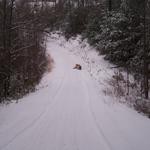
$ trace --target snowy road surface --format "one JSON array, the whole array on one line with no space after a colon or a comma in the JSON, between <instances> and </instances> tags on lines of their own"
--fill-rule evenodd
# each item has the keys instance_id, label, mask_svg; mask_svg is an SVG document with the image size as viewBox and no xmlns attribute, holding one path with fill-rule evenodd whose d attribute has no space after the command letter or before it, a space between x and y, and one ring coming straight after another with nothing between
<instances>
[{"instance_id":1,"label":"snowy road surface","mask_svg":"<svg viewBox=\"0 0 150 150\"><path fill-rule=\"evenodd\" d=\"M67 51L61 46L51 40L48 45L48 49L55 61L53 72L44 77L41 84L44 85L40 90L24 98L18 103L14 103L7 106L0 106L0 150L150 150L150 120L125 106L118 104L109 105L104 102L105 95L99 95L94 82L85 70L80 71L72 69L75 64L80 62L82 65L82 61Z\"/></svg>"}]
</instances>

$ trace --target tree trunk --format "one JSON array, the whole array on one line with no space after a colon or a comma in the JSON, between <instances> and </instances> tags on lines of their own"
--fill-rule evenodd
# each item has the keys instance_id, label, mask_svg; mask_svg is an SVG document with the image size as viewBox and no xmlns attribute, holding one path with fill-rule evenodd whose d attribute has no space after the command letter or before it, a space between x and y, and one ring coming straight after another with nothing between
<instances>
[{"instance_id":1,"label":"tree trunk","mask_svg":"<svg viewBox=\"0 0 150 150\"><path fill-rule=\"evenodd\" d=\"M108 7L109 11L112 11L112 0L108 0Z\"/></svg>"},{"instance_id":2,"label":"tree trunk","mask_svg":"<svg viewBox=\"0 0 150 150\"><path fill-rule=\"evenodd\" d=\"M6 0L3 0L3 47L5 53L6 47Z\"/></svg>"},{"instance_id":3,"label":"tree trunk","mask_svg":"<svg viewBox=\"0 0 150 150\"><path fill-rule=\"evenodd\" d=\"M147 10L147 0L144 0L144 90L145 98L148 99L149 97L149 92L148 77L148 52L147 41L148 43L147 38L147 18L146 17L147 13L146 8Z\"/></svg>"}]
</instances>

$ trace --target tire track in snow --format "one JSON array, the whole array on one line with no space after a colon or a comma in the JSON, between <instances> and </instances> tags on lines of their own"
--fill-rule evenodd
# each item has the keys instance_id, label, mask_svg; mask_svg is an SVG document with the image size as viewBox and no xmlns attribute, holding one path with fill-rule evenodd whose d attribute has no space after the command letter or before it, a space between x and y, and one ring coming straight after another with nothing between
<instances>
[{"instance_id":1,"label":"tire track in snow","mask_svg":"<svg viewBox=\"0 0 150 150\"><path fill-rule=\"evenodd\" d=\"M95 117L93 116L95 116L93 111L92 113L92 110L90 109L90 105L89 107L89 111L91 115L91 117L93 121L91 122L94 122L96 128L99 134L99 136L102 136L104 141L105 141L106 144L109 150L114 150L114 148L112 148L111 144L108 139L105 135L103 131L99 126L97 122ZM88 100L90 103L91 99L91 96L89 94L89 89L87 88L88 86L86 81L85 80L83 81L82 79L85 79L83 75L81 72L82 77L83 76L81 79L80 77L81 83L82 81L85 86L85 90L86 88L88 92L87 91L88 95ZM80 150L79 146L77 146L77 150ZM76 139L76 144L79 145L77 141Z\"/></svg>"},{"instance_id":2,"label":"tire track in snow","mask_svg":"<svg viewBox=\"0 0 150 150\"><path fill-rule=\"evenodd\" d=\"M123 132L123 130L121 130L120 126L118 125L118 121L111 115L111 112L109 110L107 111L107 115L109 118L113 123L115 126L117 126L117 128L119 131L120 134L121 134L123 140L124 139L124 141L126 141L127 143L130 143L131 150L136 150L137 148L135 148L135 146L131 145L134 144L130 142L130 140L125 136L125 132ZM105 100L106 101L106 100ZM105 103L106 103L106 102ZM92 108L91 108L92 109ZM94 112L94 111L93 111ZM96 117L96 116L95 117ZM129 145L129 144L128 145Z\"/></svg>"},{"instance_id":3,"label":"tire track in snow","mask_svg":"<svg viewBox=\"0 0 150 150\"><path fill-rule=\"evenodd\" d=\"M108 139L105 135L102 129L99 125L96 120L96 117L91 107L91 97L90 93L89 95L90 91L88 87L87 81L84 80L84 84L86 84L85 87L86 88L88 92L87 91L88 95L88 99L89 103L88 104L89 108L89 112L91 113L93 119L93 123L94 122L98 132L100 136L102 136L107 145L109 149L110 150L114 150L114 149Z\"/></svg>"},{"instance_id":4,"label":"tire track in snow","mask_svg":"<svg viewBox=\"0 0 150 150\"><path fill-rule=\"evenodd\" d=\"M74 142L76 146L76 150L80 150L79 145L77 141L76 129L74 125L73 133L74 131Z\"/></svg>"},{"instance_id":5,"label":"tire track in snow","mask_svg":"<svg viewBox=\"0 0 150 150\"><path fill-rule=\"evenodd\" d=\"M42 117L43 116L44 116L49 109L53 107L52 106L54 106L56 102L57 101L53 101L53 102L48 103L50 104L47 104L45 108L36 119L33 120L29 125L24 128L19 132L12 138L6 143L1 146L0 145L0 150L3 150L5 148L10 144L17 138L24 133L24 132L28 130L39 121ZM65 82L66 78L64 77L66 77L66 73L65 72L61 82L60 83L60 84L53 97L53 99L55 99L57 95L61 90ZM51 104L51 106L52 107L48 106Z\"/></svg>"},{"instance_id":6,"label":"tire track in snow","mask_svg":"<svg viewBox=\"0 0 150 150\"><path fill-rule=\"evenodd\" d=\"M111 144L108 139L105 135L105 134L97 121L96 116L92 108L92 102L91 104L92 100L90 93L89 95L90 91L89 88L87 87L89 87L87 82L85 80L87 91L88 89L89 101L89 108L94 120L97 127L99 131L103 136L105 140L105 142L106 140L108 144L111 149L109 150L114 150L116 149L112 147ZM118 125L116 120L113 119L113 116L112 118L109 112L105 112L108 114L105 116L109 117L109 118L113 123L114 124L119 128L117 128L119 131L120 135L122 135L122 139L124 139L124 141L127 141L128 144L129 142L132 150L136 150L136 149L124 135L123 137L124 134Z\"/></svg>"}]
</instances>

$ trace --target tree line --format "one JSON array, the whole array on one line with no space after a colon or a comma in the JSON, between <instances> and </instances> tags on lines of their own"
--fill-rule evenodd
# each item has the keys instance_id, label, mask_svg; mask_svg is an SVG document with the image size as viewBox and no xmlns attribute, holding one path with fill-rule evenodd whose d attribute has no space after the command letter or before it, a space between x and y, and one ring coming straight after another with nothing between
<instances>
[{"instance_id":1,"label":"tree line","mask_svg":"<svg viewBox=\"0 0 150 150\"><path fill-rule=\"evenodd\" d=\"M43 14L47 11L46 7L43 8L36 3L38 2L31 3L26 0L0 0L0 84L0 102L13 99L17 99L21 97L31 91L35 90L35 87L39 82L46 68L47 61L46 58L45 37L44 33L47 25L46 20L42 18Z\"/></svg>"}]
</instances>

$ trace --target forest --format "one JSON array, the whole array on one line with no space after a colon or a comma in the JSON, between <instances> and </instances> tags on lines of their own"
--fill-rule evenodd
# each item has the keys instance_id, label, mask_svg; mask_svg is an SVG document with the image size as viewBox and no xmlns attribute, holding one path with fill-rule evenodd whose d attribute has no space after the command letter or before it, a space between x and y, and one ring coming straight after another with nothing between
<instances>
[{"instance_id":1,"label":"forest","mask_svg":"<svg viewBox=\"0 0 150 150\"><path fill-rule=\"evenodd\" d=\"M150 0L0 0L0 150L150 150Z\"/></svg>"},{"instance_id":2,"label":"forest","mask_svg":"<svg viewBox=\"0 0 150 150\"><path fill-rule=\"evenodd\" d=\"M127 74L127 85L130 86L129 81L129 74L133 75L135 82L140 88L140 95L142 95L142 99L149 99L150 57L150 4L149 0L17 0L1 0L0 3L0 51L1 49L0 58L0 93L1 101L21 97L30 91L34 91L34 86L38 84L45 70L47 63L45 43L45 35L53 31L61 31L67 40L78 35L82 35L82 39L88 39L89 44L97 49L100 54L105 56L105 59L116 65L116 68L124 68Z\"/></svg>"}]
</instances>

